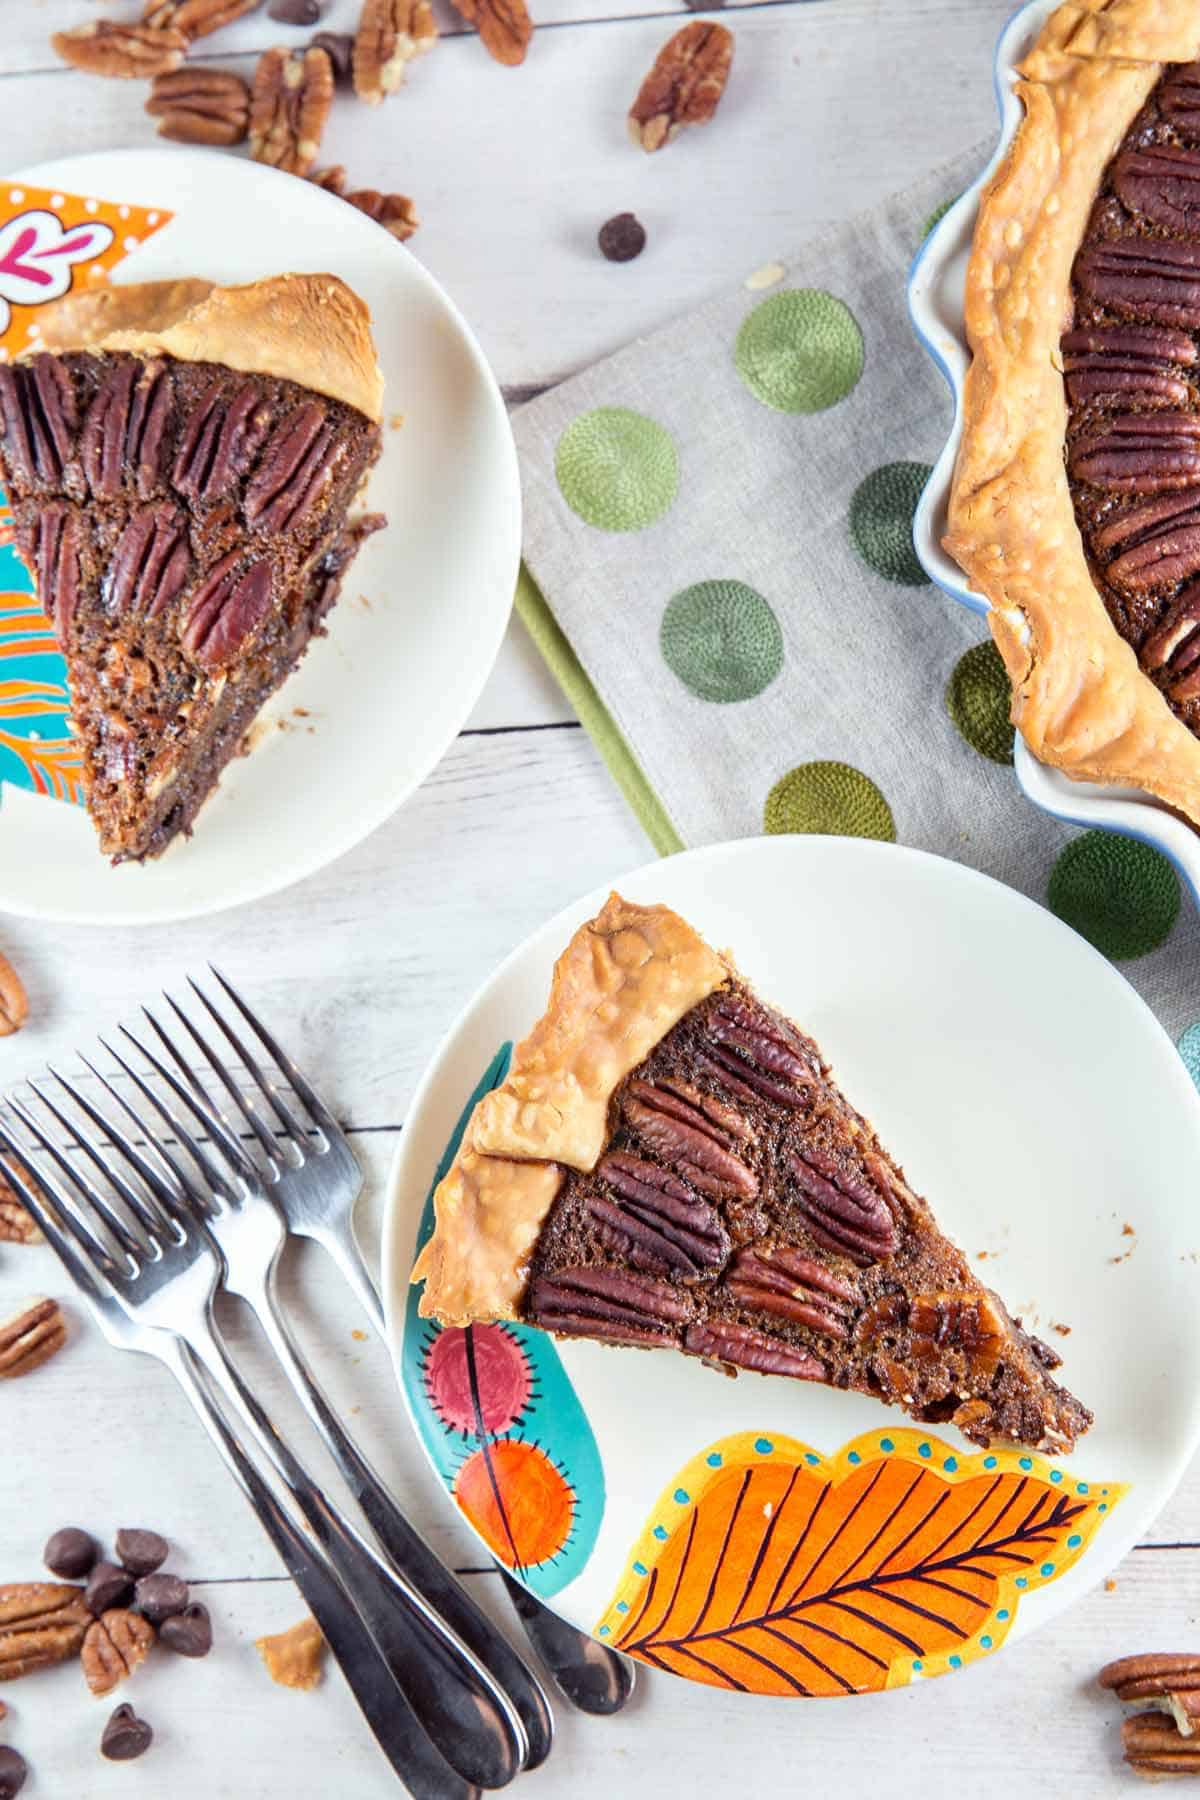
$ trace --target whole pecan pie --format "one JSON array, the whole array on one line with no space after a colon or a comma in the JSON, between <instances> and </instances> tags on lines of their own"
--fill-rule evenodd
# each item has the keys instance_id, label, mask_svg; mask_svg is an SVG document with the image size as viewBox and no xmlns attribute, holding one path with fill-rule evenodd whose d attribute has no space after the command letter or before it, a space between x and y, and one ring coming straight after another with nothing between
<instances>
[{"instance_id":1,"label":"whole pecan pie","mask_svg":"<svg viewBox=\"0 0 1200 1800\"><path fill-rule=\"evenodd\" d=\"M756 997L734 967L668 908L632 906L616 895L577 933L556 966L548 1010L515 1052L507 1079L474 1108L456 1159L435 1194L436 1228L412 1275L426 1285L419 1310L450 1325L515 1318L560 1335L690 1354L728 1372L750 1370L859 1390L900 1406L921 1422L953 1423L976 1444L1002 1441L1063 1452L1089 1427L1093 1415L1050 1376L1062 1359L1012 1319L999 1298L979 1282L866 1122L840 1093L814 1041Z\"/></svg>"},{"instance_id":2,"label":"whole pecan pie","mask_svg":"<svg viewBox=\"0 0 1200 1800\"><path fill-rule=\"evenodd\" d=\"M966 322L972 353L946 546L991 603L990 624L1013 681L1014 719L1035 754L1075 776L1144 788L1200 825L1200 61L1200 7L1192 0L1071 0L1053 12L1020 69L1024 122L983 195L967 281Z\"/></svg>"},{"instance_id":3,"label":"whole pecan pie","mask_svg":"<svg viewBox=\"0 0 1200 1800\"><path fill-rule=\"evenodd\" d=\"M38 351L0 369L0 474L12 505L17 548L30 569L66 659L86 801L104 850L116 861L154 857L191 823L262 706L298 661L331 606L368 521L347 517L380 445L381 381L364 304L331 275L284 275L233 289L189 280L116 287L70 296L42 314Z\"/></svg>"}]
</instances>

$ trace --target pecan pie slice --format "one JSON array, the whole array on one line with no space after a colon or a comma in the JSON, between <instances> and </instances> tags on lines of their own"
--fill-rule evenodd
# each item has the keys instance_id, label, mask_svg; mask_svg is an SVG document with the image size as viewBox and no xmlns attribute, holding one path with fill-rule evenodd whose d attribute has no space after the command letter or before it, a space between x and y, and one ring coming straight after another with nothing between
<instances>
[{"instance_id":1,"label":"pecan pie slice","mask_svg":"<svg viewBox=\"0 0 1200 1800\"><path fill-rule=\"evenodd\" d=\"M349 511L379 450L381 386L365 305L331 275L284 275L233 289L198 281L151 283L73 295L43 312L38 351L0 369L0 475L12 505L17 548L31 571L67 661L74 732L80 743L86 801L104 851L116 862L156 856L191 823L263 705L298 661L336 598L344 571L373 520L350 521Z\"/></svg>"},{"instance_id":2,"label":"pecan pie slice","mask_svg":"<svg viewBox=\"0 0 1200 1800\"><path fill-rule=\"evenodd\" d=\"M1077 778L1126 783L1146 789L1200 825L1200 14L1194 0L1070 0L1052 13L1021 69L1022 126L983 195L967 282L966 321L974 359L966 384L964 426L945 545L992 604L990 624L1013 681L1015 720L1035 754Z\"/></svg>"},{"instance_id":3,"label":"pecan pie slice","mask_svg":"<svg viewBox=\"0 0 1200 1800\"><path fill-rule=\"evenodd\" d=\"M954 1424L975 1443L1009 1442L1061 1453L1090 1426L1092 1414L1050 1376L1062 1360L1011 1317L998 1297L979 1282L866 1122L838 1090L815 1042L756 996L730 963L667 908L633 906L615 895L575 936L557 965L547 1012L515 1052L507 1079L475 1107L453 1165L435 1194L436 1228L412 1275L425 1285L420 1311L450 1325L515 1318L563 1336L684 1352L730 1372L750 1370L859 1390L902 1407L921 1422Z\"/></svg>"}]
</instances>

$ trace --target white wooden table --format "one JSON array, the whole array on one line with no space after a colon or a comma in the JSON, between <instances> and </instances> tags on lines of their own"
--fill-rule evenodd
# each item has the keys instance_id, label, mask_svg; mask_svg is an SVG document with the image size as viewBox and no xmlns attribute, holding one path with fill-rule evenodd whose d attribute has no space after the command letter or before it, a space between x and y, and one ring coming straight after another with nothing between
<instances>
[{"instance_id":1,"label":"white wooden table","mask_svg":"<svg viewBox=\"0 0 1200 1800\"><path fill-rule=\"evenodd\" d=\"M990 52L1010 0L776 0L726 13L738 36L734 74L718 121L651 159L628 147L622 118L644 69L685 14L677 0L533 0L540 27L523 70L500 69L438 0L445 37L400 96L376 112L342 100L325 141L356 182L412 193L425 222L412 247L466 311L514 402L787 252L817 228L873 201L986 134L992 122ZM350 856L270 903L192 925L118 935L0 920L0 942L29 982L31 1024L0 1047L0 1085L73 1046L135 1001L211 957L244 982L300 1060L319 1071L369 1170L363 1238L377 1245L382 1182L417 1077L439 1037L476 985L529 930L581 892L647 860L650 847L517 627L467 728L407 808ZM214 1612L218 1647L205 1663L153 1658L130 1692L159 1735L154 1751L135 1765L102 1764L95 1746L110 1705L90 1701L74 1666L6 1687L6 1732L31 1761L30 1800L89 1800L115 1794L182 1800L380 1800L396 1791L336 1674L311 1696L271 1687L251 1640L298 1617L303 1608L176 1390L159 1368L111 1352L75 1307L76 1342L41 1373L0 1389L0 1581L35 1577L48 1531L69 1522L109 1536L122 1523L157 1526L181 1547L174 1561ZM934 1796L967 1781L974 1796L1118 1794L1135 1788L1119 1762L1116 1711L1090 1683L1107 1657L1144 1648L1200 1648L1200 1471L1195 1471L1115 1581L1028 1642L965 1674L862 1702L770 1703L643 1675L635 1702L613 1722L560 1715L557 1752L521 1792L578 1797L706 1792ZM93 0L8 0L0 12L0 172L55 154L151 141L139 84L91 81L54 67L47 34L97 10ZM381 1349L352 1335L361 1323L335 1275L298 1253L287 1270L296 1310L331 1386L438 1551L462 1569L484 1561L424 1467ZM0 1249L0 1317L31 1291L66 1292L50 1252ZM623 209L636 209L651 234L646 254L625 268L604 264L593 248L598 224ZM288 35L259 14L199 48L216 61L250 70L253 52ZM483 1571L466 1578L507 1623L496 1577ZM260 1390L286 1419L294 1415L264 1357ZM348 28L356 0L330 0L325 25Z\"/></svg>"}]
</instances>

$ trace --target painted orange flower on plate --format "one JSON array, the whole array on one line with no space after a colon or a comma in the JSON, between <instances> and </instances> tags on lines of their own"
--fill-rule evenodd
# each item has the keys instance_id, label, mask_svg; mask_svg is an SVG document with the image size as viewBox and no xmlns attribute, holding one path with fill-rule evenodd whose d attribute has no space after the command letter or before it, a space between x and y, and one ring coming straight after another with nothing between
<instances>
[{"instance_id":1,"label":"painted orange flower on plate","mask_svg":"<svg viewBox=\"0 0 1200 1800\"><path fill-rule=\"evenodd\" d=\"M702 1451L663 1492L597 1634L651 1666L728 1689L776 1695L833 1696L880 1690L959 1666L998 1647L1010 1628L1023 1594L1056 1579L1076 1562L1124 1490L1120 1484L1081 1481L1038 1457L1010 1450L961 1456L950 1446L911 1430L859 1437L830 1460L791 1438L739 1434Z\"/></svg>"}]
</instances>

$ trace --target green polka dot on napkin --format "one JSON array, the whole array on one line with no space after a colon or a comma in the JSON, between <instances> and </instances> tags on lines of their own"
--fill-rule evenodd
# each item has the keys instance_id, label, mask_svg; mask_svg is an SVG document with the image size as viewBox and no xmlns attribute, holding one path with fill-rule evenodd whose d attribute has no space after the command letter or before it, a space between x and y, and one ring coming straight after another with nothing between
<instances>
[{"instance_id":1,"label":"green polka dot on napkin","mask_svg":"<svg viewBox=\"0 0 1200 1800\"><path fill-rule=\"evenodd\" d=\"M873 838L890 842L895 841L896 831L892 811L880 790L866 775L849 765L835 761L814 761L794 767L772 787L764 806L763 827L767 834L806 833Z\"/></svg>"},{"instance_id":2,"label":"green polka dot on napkin","mask_svg":"<svg viewBox=\"0 0 1200 1800\"><path fill-rule=\"evenodd\" d=\"M851 499L849 517L851 538L860 557L874 572L891 581L908 586L924 586L930 580L917 557L913 541L913 515L931 471L930 464L898 460L874 470L860 484Z\"/></svg>"},{"instance_id":3,"label":"green polka dot on napkin","mask_svg":"<svg viewBox=\"0 0 1200 1800\"><path fill-rule=\"evenodd\" d=\"M783 663L783 643L779 623L768 601L752 588L737 580L709 580L687 587L673 597L664 611L660 632L661 649L667 665L689 691L702 699L719 703L749 700L759 694L775 679Z\"/></svg>"},{"instance_id":4,"label":"green polka dot on napkin","mask_svg":"<svg viewBox=\"0 0 1200 1800\"><path fill-rule=\"evenodd\" d=\"M816 289L786 290L758 304L741 323L735 346L735 368L750 392L765 405L782 412L813 413L825 410L845 398L856 387L864 368L863 334L848 307L833 295Z\"/></svg>"},{"instance_id":5,"label":"green polka dot on napkin","mask_svg":"<svg viewBox=\"0 0 1200 1800\"><path fill-rule=\"evenodd\" d=\"M558 442L555 467L559 487L568 505L587 523L612 533L641 530L662 515L674 502L679 484L678 456L670 434L653 420L628 408L605 406L584 413L567 426Z\"/></svg>"},{"instance_id":6,"label":"green polka dot on napkin","mask_svg":"<svg viewBox=\"0 0 1200 1800\"><path fill-rule=\"evenodd\" d=\"M1051 910L1113 961L1141 957L1163 944L1171 934L1182 903L1178 879L1169 861L1151 846L1121 835L1091 829L1067 845L1053 866L1046 895Z\"/></svg>"},{"instance_id":7,"label":"green polka dot on napkin","mask_svg":"<svg viewBox=\"0 0 1200 1800\"><path fill-rule=\"evenodd\" d=\"M956 663L946 690L946 707L951 720L970 747L994 762L1012 765L1014 733L1010 719L1011 683L1002 659L992 640L986 640L968 650Z\"/></svg>"}]
</instances>

